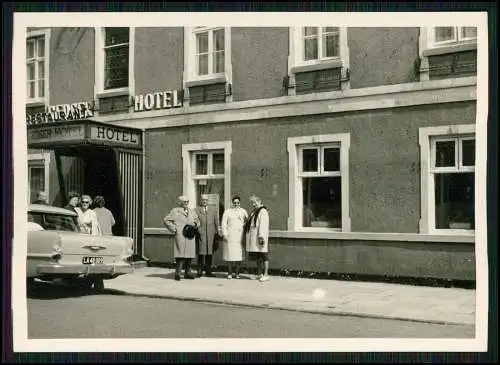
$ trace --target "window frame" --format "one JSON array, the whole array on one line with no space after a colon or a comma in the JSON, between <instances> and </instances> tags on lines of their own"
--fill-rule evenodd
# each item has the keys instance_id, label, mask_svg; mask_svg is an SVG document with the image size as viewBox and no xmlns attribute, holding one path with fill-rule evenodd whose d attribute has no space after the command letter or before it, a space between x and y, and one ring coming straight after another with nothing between
<instances>
[{"instance_id":1,"label":"window frame","mask_svg":"<svg viewBox=\"0 0 500 365\"><path fill-rule=\"evenodd\" d=\"M436 34L436 27L430 27L430 31L428 32L429 38L428 40L429 48L435 48L452 45L461 44L469 42L472 43L477 42L477 36L474 38L463 38L461 34L462 29L467 27L463 26L453 26L449 28L454 28L454 39L438 42L435 40Z\"/></svg>"},{"instance_id":2,"label":"window frame","mask_svg":"<svg viewBox=\"0 0 500 365\"><path fill-rule=\"evenodd\" d=\"M47 201L50 202L50 198L49 194L50 190L50 166L51 156L50 152L43 152L41 153L34 153L28 154L27 168L28 186L27 193L28 203L31 203L30 199L31 195L31 174L30 170L32 167L37 168L44 167L44 191L47 197Z\"/></svg>"},{"instance_id":3,"label":"window frame","mask_svg":"<svg viewBox=\"0 0 500 365\"><path fill-rule=\"evenodd\" d=\"M129 71L128 80L128 86L124 87L109 89L105 89L105 34L105 27L95 27L95 89L94 93L95 99L99 99L101 97L127 95L134 95L135 87L135 57L134 53L135 47L135 27L129 27L129 54L128 73Z\"/></svg>"},{"instance_id":4,"label":"window frame","mask_svg":"<svg viewBox=\"0 0 500 365\"><path fill-rule=\"evenodd\" d=\"M231 141L217 141L215 142L184 144L182 146L183 174L183 194L189 198L191 207L193 208L197 206L197 197L195 180L204 179L224 179L224 207L230 207L231 187L231 165L232 143ZM196 154L208 153L212 155L219 152L224 152L224 174L210 174L210 169L208 175L199 175L195 174L195 158ZM208 169L212 165L209 158L208 162L209 166Z\"/></svg>"},{"instance_id":5,"label":"window frame","mask_svg":"<svg viewBox=\"0 0 500 365\"><path fill-rule=\"evenodd\" d=\"M46 29L42 29L27 31L26 36L26 47L28 42L31 38L35 38L44 37L44 58L43 56L45 72L44 79L44 96L39 98L38 93L38 80L37 76L38 72L35 71L35 98L29 98L26 90L25 94L26 100L26 106L36 106L49 105L49 95L50 89L49 84L50 76L49 78L50 70L50 39L51 33L49 28ZM26 52L25 61L25 71L26 73L25 82L26 88L28 81L27 68L28 60ZM36 65L34 69L38 70L38 65Z\"/></svg>"},{"instance_id":6,"label":"window frame","mask_svg":"<svg viewBox=\"0 0 500 365\"><path fill-rule=\"evenodd\" d=\"M287 141L287 148L289 159L289 206L288 231L301 232L350 232L351 226L349 203L349 163L350 133L340 133L338 134L316 135L311 136L289 137ZM341 204L342 214L341 219L342 223L341 228L305 227L302 226L303 197L302 196L302 181L304 177L321 177L330 177L341 176ZM340 147L340 170L337 172L327 172L323 174L315 173L302 173L302 162L301 151L310 147L320 147L320 156L323 157L323 149L333 146ZM317 168L321 171L321 162Z\"/></svg>"},{"instance_id":7,"label":"window frame","mask_svg":"<svg viewBox=\"0 0 500 365\"><path fill-rule=\"evenodd\" d=\"M227 83L232 83L231 47L231 27L227 26L205 26L203 27L184 27L184 34L184 87L186 87L186 83L196 81L209 81L215 79L225 78ZM208 56L209 73L206 75L197 75L196 42L196 34L209 32L208 43ZM224 72L216 73L211 72L210 65L213 65L213 31L223 29L224 29Z\"/></svg>"},{"instance_id":8,"label":"window frame","mask_svg":"<svg viewBox=\"0 0 500 365\"><path fill-rule=\"evenodd\" d=\"M420 81L429 81L429 56L441 55L477 49L478 38L471 38L460 41L447 42L447 43L440 42L438 43L434 42L435 36L435 27L426 27L420 27L419 38L419 57L420 61L419 72L419 77ZM479 26L476 25L475 27L479 30ZM457 28L463 28L462 26Z\"/></svg>"},{"instance_id":9,"label":"window frame","mask_svg":"<svg viewBox=\"0 0 500 365\"><path fill-rule=\"evenodd\" d=\"M324 69L341 67L341 89L346 90L350 88L350 83L348 75L350 65L349 56L349 51L347 34L348 28L338 26L339 38L339 56L329 58L314 60L304 61L304 44L302 35L304 26L293 26L289 28L289 45L288 68L289 86L287 92L288 96L295 96L295 73L305 72L307 68L319 68Z\"/></svg>"},{"instance_id":10,"label":"window frame","mask_svg":"<svg viewBox=\"0 0 500 365\"><path fill-rule=\"evenodd\" d=\"M419 227L420 233L442 235L475 235L475 229L437 229L435 219L435 173L467 173L473 172L476 176L476 162L474 166L461 166L461 148L462 144L460 140L467 140L476 139L475 124L458 124L449 126L429 127L419 128L420 162L421 188L421 209ZM455 167L435 167L436 142L455 140ZM473 193L477 194L477 182ZM475 152L477 158L477 148Z\"/></svg>"}]
</instances>

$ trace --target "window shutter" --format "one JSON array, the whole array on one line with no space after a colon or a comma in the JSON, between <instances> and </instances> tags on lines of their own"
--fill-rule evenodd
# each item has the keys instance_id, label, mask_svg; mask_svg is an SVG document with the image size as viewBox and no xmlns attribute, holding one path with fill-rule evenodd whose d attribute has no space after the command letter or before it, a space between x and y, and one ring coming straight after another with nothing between
<instances>
[{"instance_id":1,"label":"window shutter","mask_svg":"<svg viewBox=\"0 0 500 365\"><path fill-rule=\"evenodd\" d=\"M226 94L226 83L217 83L213 84L198 86L194 86L189 88L190 101L190 105L206 104L215 103L225 102Z\"/></svg>"},{"instance_id":2,"label":"window shutter","mask_svg":"<svg viewBox=\"0 0 500 365\"><path fill-rule=\"evenodd\" d=\"M129 95L122 95L120 96L108 97L99 99L99 114L104 114L123 113L129 111Z\"/></svg>"},{"instance_id":3,"label":"window shutter","mask_svg":"<svg viewBox=\"0 0 500 365\"><path fill-rule=\"evenodd\" d=\"M477 70L477 51L467 51L463 52L453 53L448 54L429 56L429 79L442 79L450 77L457 77L472 76L476 74Z\"/></svg>"},{"instance_id":4,"label":"window shutter","mask_svg":"<svg viewBox=\"0 0 500 365\"><path fill-rule=\"evenodd\" d=\"M314 91L314 83L316 75L316 71L311 71L313 72L309 72L297 73L295 76L295 81L296 93L297 95L302 94L310 93Z\"/></svg>"}]
</instances>

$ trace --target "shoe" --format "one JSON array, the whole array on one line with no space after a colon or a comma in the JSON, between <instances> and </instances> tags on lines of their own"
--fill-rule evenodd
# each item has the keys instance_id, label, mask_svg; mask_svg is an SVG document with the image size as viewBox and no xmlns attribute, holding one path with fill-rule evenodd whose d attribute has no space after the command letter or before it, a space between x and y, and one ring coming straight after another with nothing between
<instances>
[{"instance_id":1,"label":"shoe","mask_svg":"<svg viewBox=\"0 0 500 365\"><path fill-rule=\"evenodd\" d=\"M191 274L185 274L184 277L186 279L195 279L195 276Z\"/></svg>"},{"instance_id":2,"label":"shoe","mask_svg":"<svg viewBox=\"0 0 500 365\"><path fill-rule=\"evenodd\" d=\"M255 280L260 280L262 278L263 274L258 274L255 278Z\"/></svg>"},{"instance_id":3,"label":"shoe","mask_svg":"<svg viewBox=\"0 0 500 365\"><path fill-rule=\"evenodd\" d=\"M228 279L232 279L232 275L229 274L229 276L228 274L226 278Z\"/></svg>"},{"instance_id":4,"label":"shoe","mask_svg":"<svg viewBox=\"0 0 500 365\"><path fill-rule=\"evenodd\" d=\"M210 272L211 273L206 273L205 276L208 277L216 277L216 275L214 275L214 274Z\"/></svg>"},{"instance_id":5,"label":"shoe","mask_svg":"<svg viewBox=\"0 0 500 365\"><path fill-rule=\"evenodd\" d=\"M261 282L269 281L270 277L269 279L269 276L264 275L260 277L259 280Z\"/></svg>"},{"instance_id":6,"label":"shoe","mask_svg":"<svg viewBox=\"0 0 500 365\"><path fill-rule=\"evenodd\" d=\"M200 272L198 272L196 276L199 278L202 277L202 273Z\"/></svg>"},{"instance_id":7,"label":"shoe","mask_svg":"<svg viewBox=\"0 0 500 365\"><path fill-rule=\"evenodd\" d=\"M174 277L175 282L176 281L180 281L181 279L180 275L176 274Z\"/></svg>"},{"instance_id":8,"label":"shoe","mask_svg":"<svg viewBox=\"0 0 500 365\"><path fill-rule=\"evenodd\" d=\"M236 279L240 279L241 278L239 274L237 274L233 277Z\"/></svg>"}]
</instances>

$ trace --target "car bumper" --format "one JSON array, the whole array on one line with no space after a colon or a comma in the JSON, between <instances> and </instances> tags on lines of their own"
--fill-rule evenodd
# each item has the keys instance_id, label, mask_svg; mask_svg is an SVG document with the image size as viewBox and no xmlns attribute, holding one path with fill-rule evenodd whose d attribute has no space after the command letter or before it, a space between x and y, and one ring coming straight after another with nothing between
<instances>
[{"instance_id":1,"label":"car bumper","mask_svg":"<svg viewBox=\"0 0 500 365\"><path fill-rule=\"evenodd\" d=\"M79 275L83 276L92 275L107 275L114 276L126 274L133 272L133 267L130 265L125 263L121 264L109 265L105 264L99 265L88 265L78 264L72 265L64 264L64 265L53 263L55 264L42 264L37 266L37 276L51 275L49 276L58 275Z\"/></svg>"}]
</instances>

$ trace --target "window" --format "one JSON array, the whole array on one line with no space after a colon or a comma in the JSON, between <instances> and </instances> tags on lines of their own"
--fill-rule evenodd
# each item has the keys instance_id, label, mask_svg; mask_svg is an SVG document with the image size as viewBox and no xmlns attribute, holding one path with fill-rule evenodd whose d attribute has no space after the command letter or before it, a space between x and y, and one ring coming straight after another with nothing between
<instances>
[{"instance_id":1,"label":"window","mask_svg":"<svg viewBox=\"0 0 500 365\"><path fill-rule=\"evenodd\" d=\"M43 103L48 96L48 66L49 44L49 32L48 31L37 31L29 32L26 44L26 62L27 72L26 76L27 84L27 95L28 103L37 101Z\"/></svg>"},{"instance_id":2,"label":"window","mask_svg":"<svg viewBox=\"0 0 500 365\"><path fill-rule=\"evenodd\" d=\"M201 194L209 194L209 204L216 206L221 217L230 200L230 167L231 141L227 142L214 142L198 144L191 144L183 145L184 185L184 194L188 196L193 206L198 205Z\"/></svg>"},{"instance_id":3,"label":"window","mask_svg":"<svg viewBox=\"0 0 500 365\"><path fill-rule=\"evenodd\" d=\"M196 52L195 56L196 60L196 71L197 76L201 76L213 74L220 74L224 73L225 59L225 53L224 28L218 29L195 31L196 43Z\"/></svg>"},{"instance_id":4,"label":"window","mask_svg":"<svg viewBox=\"0 0 500 365\"><path fill-rule=\"evenodd\" d=\"M288 76L284 83L287 95L296 95L314 92L334 91L349 88L349 53L347 39L347 28L343 27L290 27Z\"/></svg>"},{"instance_id":5,"label":"window","mask_svg":"<svg viewBox=\"0 0 500 365\"><path fill-rule=\"evenodd\" d=\"M129 28L118 28L105 28L105 35L104 52L105 54L104 89L113 89L125 87L128 87L129 79Z\"/></svg>"},{"instance_id":6,"label":"window","mask_svg":"<svg viewBox=\"0 0 500 365\"><path fill-rule=\"evenodd\" d=\"M326 59L332 59L330 58L340 57L340 44L339 27L302 27L303 47L303 51L302 53L303 61Z\"/></svg>"},{"instance_id":7,"label":"window","mask_svg":"<svg viewBox=\"0 0 500 365\"><path fill-rule=\"evenodd\" d=\"M349 134L339 134L337 135L323 135L307 137L296 137L288 139L288 145L290 169L290 194L289 198L290 210L289 230L308 230L327 229L339 231L350 231L350 222L348 204L348 166Z\"/></svg>"},{"instance_id":8,"label":"window","mask_svg":"<svg viewBox=\"0 0 500 365\"><path fill-rule=\"evenodd\" d=\"M477 27L434 27L432 32L433 36L432 42L436 45L446 45L454 43L470 41L475 41L477 38Z\"/></svg>"},{"instance_id":9,"label":"window","mask_svg":"<svg viewBox=\"0 0 500 365\"><path fill-rule=\"evenodd\" d=\"M41 154L32 154L28 155L28 202L34 202L37 198L38 192L42 191L46 193L48 202L50 202L50 197L48 196L49 188L49 169L50 153L43 153Z\"/></svg>"},{"instance_id":10,"label":"window","mask_svg":"<svg viewBox=\"0 0 500 365\"><path fill-rule=\"evenodd\" d=\"M135 27L99 27L95 29L96 40L95 44L96 66L95 78L96 88L96 99L103 97L109 98L126 96L127 100L129 95L133 95L135 86L134 73L134 59Z\"/></svg>"},{"instance_id":11,"label":"window","mask_svg":"<svg viewBox=\"0 0 500 365\"><path fill-rule=\"evenodd\" d=\"M217 83L221 85L223 92L226 88L226 84L231 84L232 80L231 53L231 34L230 27L210 27L201 26L197 27L184 27L184 62L185 66L184 75L184 87L187 88L198 87L198 88Z\"/></svg>"},{"instance_id":12,"label":"window","mask_svg":"<svg viewBox=\"0 0 500 365\"><path fill-rule=\"evenodd\" d=\"M421 230L429 232L447 232L454 233L458 231L473 231L475 227L475 141L473 126L464 125L454 126L451 132L446 132L439 134L443 130L439 127L435 128L421 128L421 152L423 161L429 163L422 166L422 215ZM430 166L426 170L425 166Z\"/></svg>"}]
</instances>

